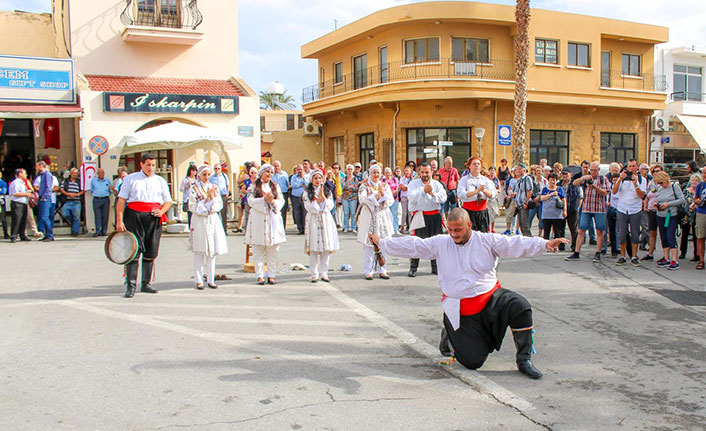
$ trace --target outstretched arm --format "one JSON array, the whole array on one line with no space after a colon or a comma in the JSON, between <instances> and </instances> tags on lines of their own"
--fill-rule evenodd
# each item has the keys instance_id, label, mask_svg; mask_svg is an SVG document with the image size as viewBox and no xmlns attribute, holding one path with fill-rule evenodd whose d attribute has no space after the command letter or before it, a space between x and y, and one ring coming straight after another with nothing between
<instances>
[{"instance_id":1,"label":"outstretched arm","mask_svg":"<svg viewBox=\"0 0 706 431\"><path fill-rule=\"evenodd\" d=\"M426 260L431 260L436 259L438 254L437 250L438 248L434 241L434 237L423 239L413 236L407 236L401 237L380 239L376 234L369 234L370 242L378 246L382 252L393 256L411 258L418 258Z\"/></svg>"}]
</instances>

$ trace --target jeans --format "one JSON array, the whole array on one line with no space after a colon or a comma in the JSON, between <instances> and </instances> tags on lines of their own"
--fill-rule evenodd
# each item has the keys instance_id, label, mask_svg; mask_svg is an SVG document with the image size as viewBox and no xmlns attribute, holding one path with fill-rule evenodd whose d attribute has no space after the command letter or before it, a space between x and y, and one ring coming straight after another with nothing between
<instances>
[{"instance_id":1,"label":"jeans","mask_svg":"<svg viewBox=\"0 0 706 431\"><path fill-rule=\"evenodd\" d=\"M299 233L304 233L305 227L305 211L302 200L301 196L291 196L292 210L293 218Z\"/></svg>"},{"instance_id":2,"label":"jeans","mask_svg":"<svg viewBox=\"0 0 706 431\"><path fill-rule=\"evenodd\" d=\"M538 222L538 228L539 230L543 230L542 212L542 206L538 204L535 208L529 210L529 227L530 231L532 228L532 224L535 217L537 218Z\"/></svg>"},{"instance_id":3,"label":"jeans","mask_svg":"<svg viewBox=\"0 0 706 431\"><path fill-rule=\"evenodd\" d=\"M606 217L607 232L610 240L610 246L612 254L617 254L619 250L618 250L617 227L617 212L615 208L611 206L607 208ZM607 243L604 239L604 245Z\"/></svg>"},{"instance_id":4,"label":"jeans","mask_svg":"<svg viewBox=\"0 0 706 431\"><path fill-rule=\"evenodd\" d=\"M591 224L588 228L584 229L584 230L588 232L589 238L591 240L596 240L595 232L593 224ZM581 215L583 211L579 210L579 220L581 219Z\"/></svg>"},{"instance_id":5,"label":"jeans","mask_svg":"<svg viewBox=\"0 0 706 431\"><path fill-rule=\"evenodd\" d=\"M406 230L407 229L409 225L411 215L408 209L408 199L406 196L400 198L400 204L402 211L402 222L401 220L402 226L404 226Z\"/></svg>"},{"instance_id":6,"label":"jeans","mask_svg":"<svg viewBox=\"0 0 706 431\"><path fill-rule=\"evenodd\" d=\"M391 211L393 224L394 232L398 232L399 228L398 215L399 202L394 200L394 204L389 207L390 211Z\"/></svg>"},{"instance_id":7,"label":"jeans","mask_svg":"<svg viewBox=\"0 0 706 431\"><path fill-rule=\"evenodd\" d=\"M662 248L676 249L677 247L676 230L678 221L676 216L671 216L666 228L665 225L666 217L657 216L658 227L659 231ZM665 256L665 258L669 259L669 256Z\"/></svg>"},{"instance_id":8,"label":"jeans","mask_svg":"<svg viewBox=\"0 0 706 431\"><path fill-rule=\"evenodd\" d=\"M71 221L72 225L72 233L78 234L80 226L81 208L82 210L81 201L79 200L67 200L63 207L63 213L67 220Z\"/></svg>"},{"instance_id":9,"label":"jeans","mask_svg":"<svg viewBox=\"0 0 706 431\"><path fill-rule=\"evenodd\" d=\"M43 232L46 238L54 238L53 229L54 225L53 218L54 213L52 212L53 205L50 199L46 200L40 200L38 203L38 229Z\"/></svg>"},{"instance_id":10,"label":"jeans","mask_svg":"<svg viewBox=\"0 0 706 431\"><path fill-rule=\"evenodd\" d=\"M458 202L456 200L456 203L452 205L449 201L449 198L447 198L442 207L443 213L446 214L452 209L457 207L458 206ZM452 193L455 197L456 193L456 190L449 190L448 193L449 197Z\"/></svg>"},{"instance_id":11,"label":"jeans","mask_svg":"<svg viewBox=\"0 0 706 431\"><path fill-rule=\"evenodd\" d=\"M355 215L358 203L357 200L348 200L344 199L342 202L344 214L343 219L343 229L348 231L349 227L349 217L350 219L350 229L357 230Z\"/></svg>"},{"instance_id":12,"label":"jeans","mask_svg":"<svg viewBox=\"0 0 706 431\"><path fill-rule=\"evenodd\" d=\"M107 230L109 212L110 208L110 201L109 197L94 197L93 202L93 206L95 222L95 233L101 235L105 235Z\"/></svg>"}]
</instances>

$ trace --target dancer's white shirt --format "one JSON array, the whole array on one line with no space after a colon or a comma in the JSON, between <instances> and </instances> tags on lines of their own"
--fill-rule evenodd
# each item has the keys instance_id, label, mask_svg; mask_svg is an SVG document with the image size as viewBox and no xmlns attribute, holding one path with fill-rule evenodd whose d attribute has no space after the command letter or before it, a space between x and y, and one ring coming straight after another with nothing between
<instances>
[{"instance_id":1,"label":"dancer's white shirt","mask_svg":"<svg viewBox=\"0 0 706 431\"><path fill-rule=\"evenodd\" d=\"M473 196L467 198L467 192L471 192L476 190L482 185L484 185L486 190L490 190L492 194L490 198L486 197L484 193L482 197L486 200L494 199L497 195L497 190L493 182L488 178L482 175L475 177L469 174L461 178L458 184L457 193L458 199L462 202L472 202L478 200L478 196L483 193L479 193Z\"/></svg>"},{"instance_id":2,"label":"dancer's white shirt","mask_svg":"<svg viewBox=\"0 0 706 431\"><path fill-rule=\"evenodd\" d=\"M407 195L408 201L408 210L412 212L417 211L432 211L439 210L441 205L447 201L447 195L446 191L441 183L435 180L431 179L430 182L432 186L432 196L424 191L424 184L421 179L415 179L408 184L408 191Z\"/></svg>"},{"instance_id":3,"label":"dancer's white shirt","mask_svg":"<svg viewBox=\"0 0 706 431\"><path fill-rule=\"evenodd\" d=\"M168 201L172 200L166 180L157 174L147 177L141 170L125 177L119 193L120 198L126 199L127 203L137 202L156 203L163 204Z\"/></svg>"}]
</instances>

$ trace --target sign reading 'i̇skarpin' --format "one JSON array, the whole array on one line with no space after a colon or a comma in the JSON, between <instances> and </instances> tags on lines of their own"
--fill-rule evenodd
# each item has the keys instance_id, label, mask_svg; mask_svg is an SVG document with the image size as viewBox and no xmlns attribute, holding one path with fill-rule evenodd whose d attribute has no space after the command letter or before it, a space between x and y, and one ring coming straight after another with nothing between
<instances>
[{"instance_id":1,"label":"sign reading 'i\u0307skarpin'","mask_svg":"<svg viewBox=\"0 0 706 431\"><path fill-rule=\"evenodd\" d=\"M113 112L181 113L198 114L239 114L239 101L238 96L189 95L160 94L150 93L122 93L104 92L104 112Z\"/></svg>"}]
</instances>

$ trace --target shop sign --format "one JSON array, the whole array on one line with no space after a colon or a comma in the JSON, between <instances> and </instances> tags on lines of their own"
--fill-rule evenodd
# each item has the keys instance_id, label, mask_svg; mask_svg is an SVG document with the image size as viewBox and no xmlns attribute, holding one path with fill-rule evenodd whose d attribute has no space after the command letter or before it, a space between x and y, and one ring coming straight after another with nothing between
<instances>
[{"instance_id":1,"label":"shop sign","mask_svg":"<svg viewBox=\"0 0 706 431\"><path fill-rule=\"evenodd\" d=\"M254 130L253 126L238 126L238 134L239 136L248 137L253 137Z\"/></svg>"},{"instance_id":2,"label":"shop sign","mask_svg":"<svg viewBox=\"0 0 706 431\"><path fill-rule=\"evenodd\" d=\"M0 101L7 102L27 102L65 104L76 104L76 95L74 83L74 64L72 59L57 59L0 55Z\"/></svg>"},{"instance_id":3,"label":"shop sign","mask_svg":"<svg viewBox=\"0 0 706 431\"><path fill-rule=\"evenodd\" d=\"M151 93L120 93L104 92L104 112L130 112L163 113L208 114L239 114L239 100L237 96L188 95L161 94Z\"/></svg>"}]
</instances>

